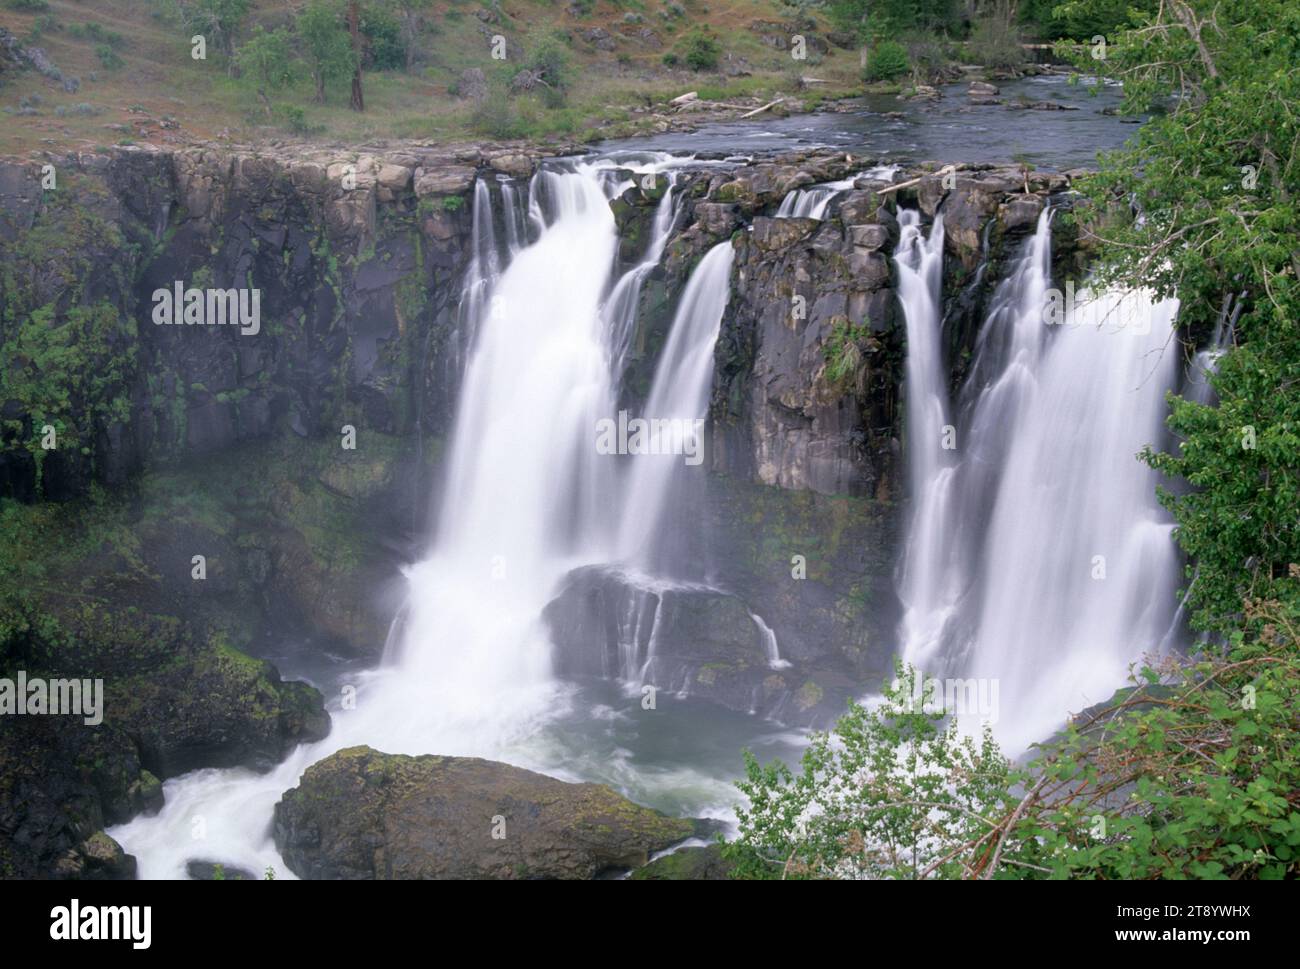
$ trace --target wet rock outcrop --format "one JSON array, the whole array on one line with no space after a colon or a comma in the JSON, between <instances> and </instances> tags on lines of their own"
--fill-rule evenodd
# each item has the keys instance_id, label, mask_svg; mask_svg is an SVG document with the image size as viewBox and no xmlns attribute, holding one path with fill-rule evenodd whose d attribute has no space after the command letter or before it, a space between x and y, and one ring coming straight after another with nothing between
<instances>
[{"instance_id":1,"label":"wet rock outcrop","mask_svg":"<svg viewBox=\"0 0 1300 969\"><path fill-rule=\"evenodd\" d=\"M898 308L891 257L898 238L896 211L901 203L918 209L928 221L942 210L947 251L945 324L954 383L960 378L964 350L970 350L994 276L975 277L981 262L998 259L1033 229L1049 195L1068 187L1067 176L991 166L903 173L895 183L863 177L833 199L823 220L770 217L787 191L844 177L868 166L842 155L787 158L712 179L696 226L734 231L737 254L732 300L719 339L711 415L714 433L713 468L785 488L867 496L886 501L900 493L896 464L901 433L900 387L905 349L904 321Z\"/></svg>"},{"instance_id":2,"label":"wet rock outcrop","mask_svg":"<svg viewBox=\"0 0 1300 969\"><path fill-rule=\"evenodd\" d=\"M285 430L306 436L337 433L344 424L391 434L439 434L447 427L458 371L445 352L454 328L453 312L470 249L473 184L480 170L527 177L540 157L536 151L483 146L437 149L412 144L397 148L347 149L122 148L0 164L0 299L10 311L0 326L0 340L16 354L0 388L0 494L61 499L84 492L92 480L116 486L151 462L217 452ZM154 292L182 289L258 291L260 322L254 334L233 326L156 325ZM42 425L52 419L61 434L58 446L36 455ZM67 404L52 411L48 401L62 397ZM53 363L62 345L75 351Z\"/></svg>"},{"instance_id":3,"label":"wet rock outcrop","mask_svg":"<svg viewBox=\"0 0 1300 969\"><path fill-rule=\"evenodd\" d=\"M652 853L692 836L696 825L634 804L600 784L570 784L512 766L474 758L392 755L352 746L308 768L298 787L286 792L275 808L274 840L290 869L303 878L368 879L588 879L644 865Z\"/></svg>"}]
</instances>

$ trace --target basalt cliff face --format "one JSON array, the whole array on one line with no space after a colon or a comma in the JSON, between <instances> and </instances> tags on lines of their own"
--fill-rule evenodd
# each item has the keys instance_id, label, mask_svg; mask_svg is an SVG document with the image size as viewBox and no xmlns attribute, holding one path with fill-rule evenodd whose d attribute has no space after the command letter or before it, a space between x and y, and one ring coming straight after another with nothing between
<instances>
[{"instance_id":1,"label":"basalt cliff face","mask_svg":"<svg viewBox=\"0 0 1300 969\"><path fill-rule=\"evenodd\" d=\"M390 435L446 434L464 351L453 338L455 308L472 251L475 180L525 182L543 160L574 149L434 148L407 146L354 150L127 149L0 164L0 244L7 268L0 280L5 341L19 364L6 376L0 482L10 497L60 499L82 493L91 480L114 486L150 464L217 452L285 430L304 437L335 435L344 423ZM924 175L904 190L864 177L830 203L824 220L771 217L788 192L853 175L867 160L812 151L755 163L685 168L676 188L686 199L667 253L642 295L641 321L626 382L629 401L644 393L679 290L705 248L730 236L737 251L732 297L719 343L712 468L790 490L887 497L892 493L901 349L891 262L898 204L917 206L929 218L942 206L950 256L949 344L958 354L970 342L981 293L959 293L981 262L995 266L1009 243L1032 226L1048 195L1068 188L1066 176L990 168ZM254 287L260 291L261 332L249 337L234 327L164 327L152 325L153 293L179 283L203 290ZM639 183L614 203L626 263L637 259L665 179ZM78 351L57 368L45 366L34 332L72 323ZM53 416L75 446L40 450L35 420ZM856 366L827 368L830 352L851 343ZM41 390L68 392L51 407Z\"/></svg>"},{"instance_id":2,"label":"basalt cliff face","mask_svg":"<svg viewBox=\"0 0 1300 969\"><path fill-rule=\"evenodd\" d=\"M0 875L122 876L131 869L100 829L159 803L159 780L203 765L264 764L327 728L319 693L249 655L293 663L323 655L375 662L401 598L400 565L419 557L466 352L455 312L475 243L475 183L484 180L499 225L501 184L522 186L542 162L573 150L401 145L361 150L132 149L0 164L0 495L6 497L4 581L0 596L0 672L105 678L107 714L98 733L55 717L0 721ZM1065 177L1000 169L902 173L908 188L862 178L834 199L822 220L773 217L789 191L855 175L871 162L823 152L757 161L686 166L674 177L682 208L662 262L645 282L621 402L634 411L643 402L682 287L707 249L729 239L737 253L715 358L707 503L698 526L715 589L673 602L661 652L663 685L792 723L825 725L861 687L889 671L896 614L892 572L899 522L903 329L893 288L898 205L943 212L947 231L945 343L958 381L999 265ZM561 673L607 676L608 618L626 595L616 575L575 575L549 610ZM152 293L179 283L200 289L258 288L261 326L254 337L233 326L155 326ZM640 260L666 179L639 180L613 203L625 264ZM790 666L774 670L752 613L762 613ZM1063 236L1060 258L1079 255Z\"/></svg>"}]
</instances>

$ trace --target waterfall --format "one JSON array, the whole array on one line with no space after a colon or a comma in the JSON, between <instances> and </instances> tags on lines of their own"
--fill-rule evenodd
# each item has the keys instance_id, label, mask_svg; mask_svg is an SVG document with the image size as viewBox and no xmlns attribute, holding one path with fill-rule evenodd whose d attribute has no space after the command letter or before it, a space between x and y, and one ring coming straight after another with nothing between
<instances>
[{"instance_id":1,"label":"waterfall","mask_svg":"<svg viewBox=\"0 0 1300 969\"><path fill-rule=\"evenodd\" d=\"M682 450L700 449L703 443L699 432L707 415L713 370L713 354L723 314L730 295L729 279L735 253L729 241L714 246L696 267L682 295L645 406L645 418L670 424L685 437L682 448L658 447L659 452L636 456L625 493L617 548L621 558L641 567L654 566L670 495L704 470L702 465L689 466Z\"/></svg>"},{"instance_id":2,"label":"waterfall","mask_svg":"<svg viewBox=\"0 0 1300 969\"><path fill-rule=\"evenodd\" d=\"M961 669L965 646L955 625L980 574L979 552L982 548L992 501L1005 466L1008 422L1020 411L1038 368L1047 331L1042 320L1050 282L1050 210L1046 208L1007 276L995 288L984 323L978 335L972 366L959 397L961 431L951 454L961 456L957 465L945 465L936 486L935 513L942 517L931 524L931 531L945 542L943 565L947 572L940 599L919 601L914 627L927 631L926 639L905 639L905 658L933 674Z\"/></svg>"},{"instance_id":3,"label":"waterfall","mask_svg":"<svg viewBox=\"0 0 1300 969\"><path fill-rule=\"evenodd\" d=\"M600 311L617 245L616 227L603 184L590 170L572 172L546 172L542 185L554 218L536 243L517 252L497 281L467 369L451 439L442 509L430 557L409 571L410 601L402 634L388 660L402 669L400 702L438 707L440 717L472 726L478 736L490 724L508 723L544 700L550 679L549 644L537 621L569 556L578 555L610 527L601 519L612 495L612 475L592 445L596 422L614 409L614 389Z\"/></svg>"},{"instance_id":4,"label":"waterfall","mask_svg":"<svg viewBox=\"0 0 1300 969\"><path fill-rule=\"evenodd\" d=\"M500 260L493 216L493 203L488 183L481 179L475 183L472 209L471 250L470 264L467 269L456 314L456 321L452 344L454 350L448 367L453 375L461 371L483 314L487 296L498 275Z\"/></svg>"},{"instance_id":5,"label":"waterfall","mask_svg":"<svg viewBox=\"0 0 1300 969\"><path fill-rule=\"evenodd\" d=\"M900 169L899 165L882 165L844 179L789 192L782 200L775 217L780 218L810 218L823 221L831 203L837 196L853 188L856 180L865 179L891 181Z\"/></svg>"},{"instance_id":6,"label":"waterfall","mask_svg":"<svg viewBox=\"0 0 1300 969\"><path fill-rule=\"evenodd\" d=\"M498 183L499 214L487 180L476 182L470 266L456 316L456 348L465 356L441 499L426 559L407 568L408 602L392 626L381 667L358 675L344 688L351 701L331 701L332 731L324 741L299 747L267 775L240 769L198 771L166 782L164 809L113 828L112 835L138 858L141 878L181 878L189 859L207 859L257 872L273 865L279 877L291 877L270 838L273 806L309 765L348 745L367 744L389 753L465 755L529 762L526 745L540 727L565 711L568 694L552 675L550 638L541 615L563 576L577 564L613 561L619 548L645 549L650 526L667 508L665 494L689 471L681 456L636 458L623 476L617 463L596 449L596 428L615 412L617 384L634 319L637 288L662 255L677 212L671 189L658 204L645 254L637 265L615 279L617 232L610 200L631 186L626 169L607 159L556 165L536 173L523 200L514 182ZM712 350L729 293L730 244L711 250L686 284L648 404L648 414L694 420L705 416L712 371ZM619 659L624 679L641 678L654 656L660 591L626 617L628 648ZM639 166L652 174L671 163L666 157Z\"/></svg>"},{"instance_id":7,"label":"waterfall","mask_svg":"<svg viewBox=\"0 0 1300 969\"><path fill-rule=\"evenodd\" d=\"M1245 293L1226 296L1220 311L1210 344L1195 354L1186 374L1182 396L1201 404L1211 404L1215 398L1211 378L1217 372L1219 361L1233 341L1236 322L1244 306Z\"/></svg>"},{"instance_id":8,"label":"waterfall","mask_svg":"<svg viewBox=\"0 0 1300 969\"><path fill-rule=\"evenodd\" d=\"M606 304L611 338L612 371L616 376L621 375L634 330L638 300L644 279L658 266L675 222L678 211L677 200L674 194L674 179L672 173L667 173L668 186L658 206L651 228L651 237L641 263L620 278Z\"/></svg>"},{"instance_id":9,"label":"waterfall","mask_svg":"<svg viewBox=\"0 0 1300 969\"><path fill-rule=\"evenodd\" d=\"M781 659L777 638L775 632L758 614L751 612L750 616L759 630L768 660L768 665L773 669L782 669L791 667L789 661Z\"/></svg>"},{"instance_id":10,"label":"waterfall","mask_svg":"<svg viewBox=\"0 0 1300 969\"><path fill-rule=\"evenodd\" d=\"M1171 625L1181 569L1169 519L1156 500L1156 475L1136 458L1140 449L1162 438L1166 394L1177 378L1178 354L1170 344L1176 301L1155 302L1147 292L1106 293L1080 307L1051 338L1021 404L1006 423L1007 454L982 555L982 591L965 676L999 680L1004 711L999 736L1017 750L1045 737L1071 712L1106 699L1126 681L1130 665L1161 646Z\"/></svg>"},{"instance_id":11,"label":"waterfall","mask_svg":"<svg viewBox=\"0 0 1300 969\"><path fill-rule=\"evenodd\" d=\"M904 660L925 669L939 646L954 592L955 570L951 568L952 550L950 530L954 472L946 374L940 343L942 260L944 237L942 216L936 217L927 240L921 233L919 214L911 209L899 213L900 237L895 257L899 298L904 313L908 346L905 395L909 483L913 509L900 571L899 595L903 606L902 635Z\"/></svg>"},{"instance_id":12,"label":"waterfall","mask_svg":"<svg viewBox=\"0 0 1300 969\"><path fill-rule=\"evenodd\" d=\"M914 216L905 212L898 256L899 294L908 327L908 442L913 508L901 571L901 654L923 672L997 684L1002 711L993 713L998 738L1013 754L1046 737L1072 712L1105 699L1126 681L1129 665L1169 641L1180 565L1169 519L1155 500L1155 474L1136 458L1141 448L1161 440L1165 393L1177 383L1178 355L1170 344L1176 301L1155 302L1147 292L1080 294L1061 325L1048 325L1050 266L1050 213L1044 212L1010 273L995 290L962 396L954 449L945 452L934 429L948 420L943 364L937 347L940 325L936 263L942 246L922 245ZM977 729L980 716L956 709L967 730Z\"/></svg>"}]
</instances>

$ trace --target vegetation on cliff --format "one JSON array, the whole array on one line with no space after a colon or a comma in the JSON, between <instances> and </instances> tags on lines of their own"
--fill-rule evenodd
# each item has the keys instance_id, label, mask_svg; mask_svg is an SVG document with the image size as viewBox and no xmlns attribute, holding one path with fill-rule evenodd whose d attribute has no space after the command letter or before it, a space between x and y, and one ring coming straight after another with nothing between
<instances>
[{"instance_id":1,"label":"vegetation on cliff","mask_svg":"<svg viewBox=\"0 0 1300 969\"><path fill-rule=\"evenodd\" d=\"M750 756L747 779L739 785L752 804L739 810L740 836L724 850L741 878L1074 878L1097 879L1243 878L1280 879L1300 874L1300 750L1295 712L1300 701L1300 609L1277 602L1254 602L1249 613L1263 625L1259 638L1236 634L1227 648L1186 660L1175 657L1141 671L1133 687L1080 717L1023 767L1010 763L987 732L981 740L961 736L942 710L921 708L909 691L909 670L878 708L853 707L831 733L816 735L798 772L778 763L763 768Z\"/></svg>"}]
</instances>

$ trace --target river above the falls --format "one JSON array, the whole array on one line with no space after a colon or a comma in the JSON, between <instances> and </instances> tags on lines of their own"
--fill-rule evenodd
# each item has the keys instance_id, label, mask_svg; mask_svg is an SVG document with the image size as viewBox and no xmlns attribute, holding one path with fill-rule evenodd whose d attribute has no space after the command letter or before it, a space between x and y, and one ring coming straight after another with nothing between
<instances>
[{"instance_id":1,"label":"river above the falls","mask_svg":"<svg viewBox=\"0 0 1300 969\"><path fill-rule=\"evenodd\" d=\"M1080 78L1075 84L1065 75L1049 74L998 83L999 95L1008 105L973 105L967 97L965 82L943 86L940 100L907 101L890 94L872 94L844 103L845 110L823 111L777 118L703 123L695 130L608 141L597 146L601 153L648 150L681 153L721 153L728 156L761 155L820 147L836 147L885 161L903 164L931 160L972 164L1023 161L1054 170L1096 166L1096 153L1117 148L1135 131L1136 119L1113 114L1122 100L1121 88ZM1011 108L1006 106L1023 102L1053 102L1064 110Z\"/></svg>"}]
</instances>

